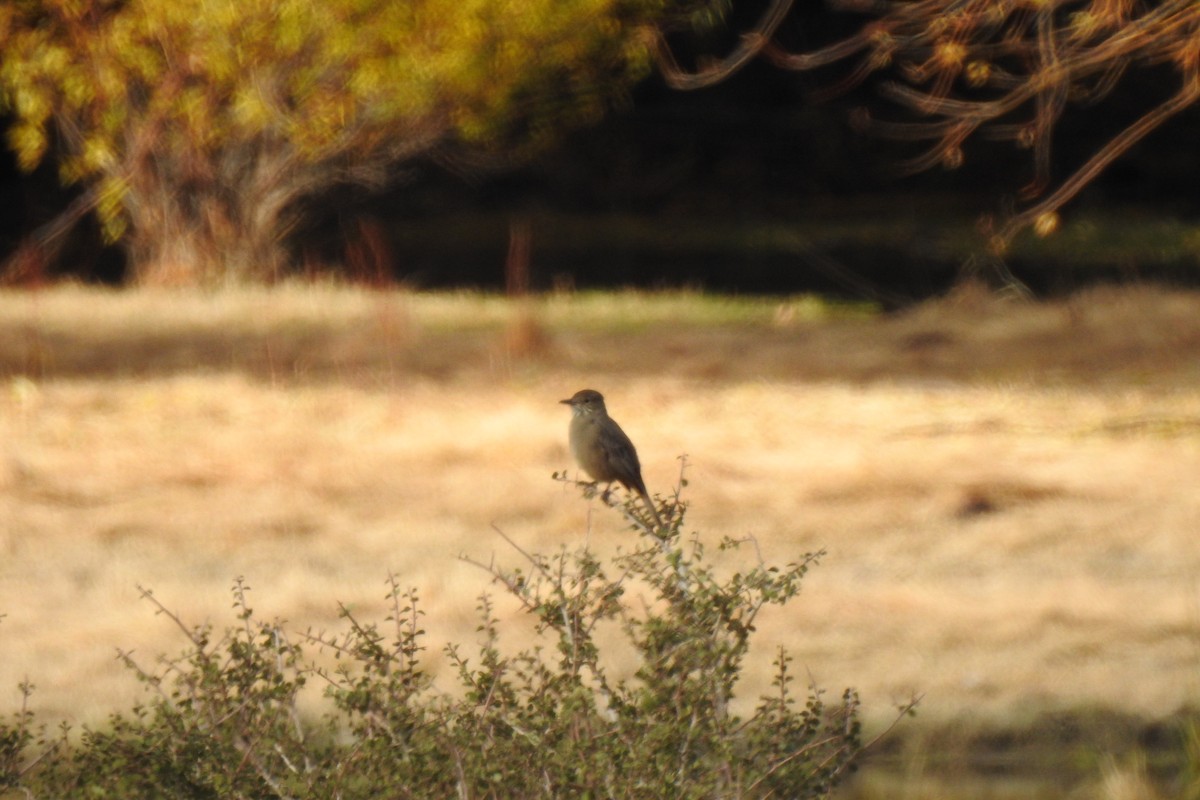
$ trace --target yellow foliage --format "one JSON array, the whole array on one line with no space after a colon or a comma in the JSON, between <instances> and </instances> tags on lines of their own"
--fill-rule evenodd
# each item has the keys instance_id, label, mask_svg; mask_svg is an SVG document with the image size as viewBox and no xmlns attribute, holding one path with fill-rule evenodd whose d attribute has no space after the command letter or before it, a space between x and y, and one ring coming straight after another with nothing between
<instances>
[{"instance_id":1,"label":"yellow foliage","mask_svg":"<svg viewBox=\"0 0 1200 800\"><path fill-rule=\"evenodd\" d=\"M51 113L52 107L51 99L38 87L21 88L14 92L14 100L13 107L18 116L28 125L41 126Z\"/></svg>"},{"instance_id":2,"label":"yellow foliage","mask_svg":"<svg viewBox=\"0 0 1200 800\"><path fill-rule=\"evenodd\" d=\"M9 145L15 151L20 168L24 170L32 170L40 161L47 147L47 142L43 129L39 126L26 123L17 123L10 130L8 136Z\"/></svg>"},{"instance_id":3,"label":"yellow foliage","mask_svg":"<svg viewBox=\"0 0 1200 800\"><path fill-rule=\"evenodd\" d=\"M966 71L966 77L968 82L971 86L978 87L985 85L991 75L991 65L986 62L977 60L967 64Z\"/></svg>"},{"instance_id":4,"label":"yellow foliage","mask_svg":"<svg viewBox=\"0 0 1200 800\"><path fill-rule=\"evenodd\" d=\"M1099 18L1089 10L1070 14L1069 34L1076 39L1085 40L1090 38L1100 31L1101 26Z\"/></svg>"},{"instance_id":5,"label":"yellow foliage","mask_svg":"<svg viewBox=\"0 0 1200 800\"><path fill-rule=\"evenodd\" d=\"M459 147L522 154L547 143L565 127L595 121L650 66L655 39L649 33L665 0L91 0L0 0L0 108L12 122L6 137L22 169L34 169L54 147L62 181L90 184L105 236L113 241L137 227L133 279L159 280L163 258L198 281L222 272L241 277L277 276L290 204L351 173L367 181L389 174L392 160L435 148Z\"/></svg>"},{"instance_id":6,"label":"yellow foliage","mask_svg":"<svg viewBox=\"0 0 1200 800\"><path fill-rule=\"evenodd\" d=\"M58 122L79 131L92 149L64 171L79 180L105 173L131 153L122 151L142 128L179 131L195 147L223 147L225 137L286 136L304 160L343 155L366 142L386 141L389 126L401 135L418 123L445 120L444 134L485 142L497 133L549 128L558 114L569 115L580 106L562 95L565 87L581 88L598 98L614 96L649 64L648 39L634 34L663 6L660 0L355 0L189 0L36 0L0 10L7 45L0 55L0 87L19 120L9 138L27 167L42 158L49 126ZM588 100L582 117L591 119L604 106ZM381 127L376 133L361 129L368 124ZM113 130L116 119L126 128Z\"/></svg>"},{"instance_id":7,"label":"yellow foliage","mask_svg":"<svg viewBox=\"0 0 1200 800\"><path fill-rule=\"evenodd\" d=\"M118 178L108 177L100 181L98 191L97 213L100 219L104 236L107 241L114 242L120 239L124 235L127 223L123 213L123 206L128 186L124 180Z\"/></svg>"},{"instance_id":8,"label":"yellow foliage","mask_svg":"<svg viewBox=\"0 0 1200 800\"><path fill-rule=\"evenodd\" d=\"M1040 237L1044 238L1049 236L1056 232L1060 227L1061 221L1059 214L1054 211L1049 211L1037 216L1034 223L1034 231Z\"/></svg>"},{"instance_id":9,"label":"yellow foliage","mask_svg":"<svg viewBox=\"0 0 1200 800\"><path fill-rule=\"evenodd\" d=\"M109 142L102 137L94 137L84 142L81 158L82 166L90 172L103 172L114 165L115 157Z\"/></svg>"},{"instance_id":10,"label":"yellow foliage","mask_svg":"<svg viewBox=\"0 0 1200 800\"><path fill-rule=\"evenodd\" d=\"M939 42L935 50L934 62L942 69L954 70L960 67L968 52L965 45L957 41L948 40Z\"/></svg>"}]
</instances>

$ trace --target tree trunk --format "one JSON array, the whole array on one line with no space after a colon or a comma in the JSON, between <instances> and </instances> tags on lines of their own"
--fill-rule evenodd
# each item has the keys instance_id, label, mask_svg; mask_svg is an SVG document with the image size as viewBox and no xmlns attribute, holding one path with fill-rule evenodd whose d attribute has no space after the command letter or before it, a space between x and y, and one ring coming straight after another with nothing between
<instances>
[{"instance_id":1,"label":"tree trunk","mask_svg":"<svg viewBox=\"0 0 1200 800\"><path fill-rule=\"evenodd\" d=\"M130 282L142 286L212 286L243 283L271 283L280 277L285 259L282 247L275 232L256 229L245 220L229 220L219 208L210 208L200 214L171 213L179 209L158 209L154 215L134 215L129 243Z\"/></svg>"},{"instance_id":2,"label":"tree trunk","mask_svg":"<svg viewBox=\"0 0 1200 800\"><path fill-rule=\"evenodd\" d=\"M221 162L208 161L184 170L159 153L158 162L148 161L129 183L125 206L130 218L128 245L131 284L160 286L214 286L233 283L272 283L280 278L286 267L284 239L288 230L286 208L299 195L299 184L281 160L260 152L224 152Z\"/></svg>"}]
</instances>

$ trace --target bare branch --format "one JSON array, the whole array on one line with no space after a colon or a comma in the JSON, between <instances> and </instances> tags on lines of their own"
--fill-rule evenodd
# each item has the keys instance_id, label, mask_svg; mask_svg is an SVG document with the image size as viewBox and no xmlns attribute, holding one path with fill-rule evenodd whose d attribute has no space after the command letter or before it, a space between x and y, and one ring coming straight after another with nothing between
<instances>
[{"instance_id":1,"label":"bare branch","mask_svg":"<svg viewBox=\"0 0 1200 800\"><path fill-rule=\"evenodd\" d=\"M743 34L737 47L729 54L719 61L694 72L689 72L680 67L661 31L654 31L654 51L659 69L667 83L673 88L683 90L693 90L708 87L719 83L738 71L760 54L768 44L792 6L794 0L772 0L771 4L753 28Z\"/></svg>"},{"instance_id":2,"label":"bare branch","mask_svg":"<svg viewBox=\"0 0 1200 800\"><path fill-rule=\"evenodd\" d=\"M1002 248L1020 231L1045 215L1056 211L1072 199L1103 170L1147 135L1175 115L1195 104L1200 98L1200 85L1193 83L1182 89L1171 98L1138 120L1108 142L1100 151L1095 154L1054 192L1037 204L1012 217L999 233L998 245Z\"/></svg>"},{"instance_id":3,"label":"bare branch","mask_svg":"<svg viewBox=\"0 0 1200 800\"><path fill-rule=\"evenodd\" d=\"M1011 216L993 237L993 248L998 254L1016 233L1034 223L1044 232L1054 227L1045 221L1115 160L1159 126L1200 99L1200 5L1193 0L1170 0L1150 5L1108 0L1048 0L1034 4L989 0L918 0L911 2L864 0L839 6L876 17L851 36L809 52L792 53L770 40L791 3L775 1L729 57L694 73L684 73L659 39L660 68L675 88L695 89L727 78L757 54L786 70L809 70L844 61L848 70L826 93L846 91L878 72L891 71L896 77L880 85L883 96L921 116L917 121L896 122L862 117L867 128L888 138L927 143L927 151L903 164L906 172L961 165L965 141L979 134L1011 142L1032 152L1033 178L1019 193L1029 203L1052 188L1055 130L1071 105L1094 105L1109 95L1134 66L1168 65L1180 72L1181 90L1117 134L1045 198Z\"/></svg>"}]
</instances>

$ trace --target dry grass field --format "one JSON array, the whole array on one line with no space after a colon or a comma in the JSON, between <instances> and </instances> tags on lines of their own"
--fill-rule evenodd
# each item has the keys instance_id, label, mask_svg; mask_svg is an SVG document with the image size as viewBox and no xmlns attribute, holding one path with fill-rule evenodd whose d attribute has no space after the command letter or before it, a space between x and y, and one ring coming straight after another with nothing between
<instances>
[{"instance_id":1,"label":"dry grass field","mask_svg":"<svg viewBox=\"0 0 1200 800\"><path fill-rule=\"evenodd\" d=\"M773 643L786 643L815 680L833 692L858 686L873 724L887 722L895 704L919 692L923 724L1013 722L1053 709L1109 707L1151 717L1170 713L1200 695L1200 295L1147 288L1097 289L1049 304L1007 301L970 289L902 313L884 316L808 301L735 300L680 294L561 295L515 307L497 298L305 286L199 294L115 293L77 288L0 293L0 708L16 708L23 678L38 686L32 702L42 718L94 723L142 695L115 655L119 647L146 661L182 650L184 639L137 594L141 584L191 623L232 624L230 585L244 575L257 613L297 629L335 627L339 601L366 619L383 619L387 573L418 589L426 607L432 670L439 642L474 640L476 596L489 589L485 572L459 558L516 560L492 525L528 550L586 546L608 553L631 539L618 518L549 478L567 466L567 410L555 402L583 387L598 388L638 446L651 492L668 493L687 453L691 523L705 541L753 535L766 559L783 563L820 547L829 551L792 607L762 619L763 651L744 691L763 689Z\"/></svg>"}]
</instances>

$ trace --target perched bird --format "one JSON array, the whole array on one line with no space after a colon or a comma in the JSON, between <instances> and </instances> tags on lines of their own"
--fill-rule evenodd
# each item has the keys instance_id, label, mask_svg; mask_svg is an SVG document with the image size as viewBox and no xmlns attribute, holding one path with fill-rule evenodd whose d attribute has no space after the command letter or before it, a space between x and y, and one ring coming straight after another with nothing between
<instances>
[{"instance_id":1,"label":"perched bird","mask_svg":"<svg viewBox=\"0 0 1200 800\"><path fill-rule=\"evenodd\" d=\"M578 465L594 480L601 483L619 482L629 490L637 492L646 504L658 528L663 528L662 522L646 489L641 473L639 460L633 443L616 422L608 415L603 397L598 391L583 389L561 403L571 406L572 414L569 430L569 445L571 453Z\"/></svg>"}]
</instances>

